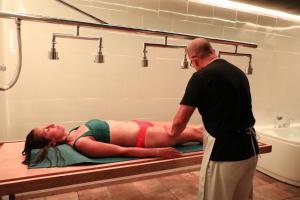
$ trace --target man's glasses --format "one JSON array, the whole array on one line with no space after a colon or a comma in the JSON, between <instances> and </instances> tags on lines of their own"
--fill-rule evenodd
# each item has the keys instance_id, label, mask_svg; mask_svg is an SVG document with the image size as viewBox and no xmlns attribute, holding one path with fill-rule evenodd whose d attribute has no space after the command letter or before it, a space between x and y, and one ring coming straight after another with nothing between
<instances>
[{"instance_id":1,"label":"man's glasses","mask_svg":"<svg viewBox=\"0 0 300 200\"><path fill-rule=\"evenodd\" d=\"M193 61L191 59L189 62L189 66L192 67L193 67Z\"/></svg>"},{"instance_id":2,"label":"man's glasses","mask_svg":"<svg viewBox=\"0 0 300 200\"><path fill-rule=\"evenodd\" d=\"M190 62L189 66L192 67L194 67L193 62L195 60L199 57L195 55L196 56L191 56L190 61L188 62Z\"/></svg>"}]
</instances>

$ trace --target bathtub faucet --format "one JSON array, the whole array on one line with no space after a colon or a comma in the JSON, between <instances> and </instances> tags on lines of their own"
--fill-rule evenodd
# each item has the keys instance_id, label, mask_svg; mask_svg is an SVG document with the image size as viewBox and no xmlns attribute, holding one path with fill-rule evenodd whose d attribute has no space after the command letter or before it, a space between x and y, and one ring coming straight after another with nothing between
<instances>
[{"instance_id":1,"label":"bathtub faucet","mask_svg":"<svg viewBox=\"0 0 300 200\"><path fill-rule=\"evenodd\" d=\"M276 116L275 127L276 128L283 128L290 127L290 120L288 119L283 120L285 119L281 116Z\"/></svg>"}]
</instances>

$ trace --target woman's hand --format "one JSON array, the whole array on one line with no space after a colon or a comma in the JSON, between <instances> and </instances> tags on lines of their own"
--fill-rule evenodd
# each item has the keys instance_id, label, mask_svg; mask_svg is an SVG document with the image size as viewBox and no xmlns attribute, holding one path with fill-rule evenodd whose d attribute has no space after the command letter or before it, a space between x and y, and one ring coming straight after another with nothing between
<instances>
[{"instance_id":1,"label":"woman's hand","mask_svg":"<svg viewBox=\"0 0 300 200\"><path fill-rule=\"evenodd\" d=\"M167 158L171 158L180 157L181 155L181 153L175 149L171 147L167 147L165 148L158 148L158 156L160 157Z\"/></svg>"}]
</instances>

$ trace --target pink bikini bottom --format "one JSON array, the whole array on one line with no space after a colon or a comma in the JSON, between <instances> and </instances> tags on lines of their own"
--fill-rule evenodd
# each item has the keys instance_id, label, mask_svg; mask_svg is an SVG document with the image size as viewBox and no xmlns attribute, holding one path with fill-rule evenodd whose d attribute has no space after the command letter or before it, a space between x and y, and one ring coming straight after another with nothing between
<instances>
[{"instance_id":1,"label":"pink bikini bottom","mask_svg":"<svg viewBox=\"0 0 300 200\"><path fill-rule=\"evenodd\" d=\"M141 147L141 148L145 147L145 138L147 130L147 128L153 126L153 124L151 122L139 120L131 120L137 123L140 128L137 138L136 143L136 147Z\"/></svg>"}]
</instances>

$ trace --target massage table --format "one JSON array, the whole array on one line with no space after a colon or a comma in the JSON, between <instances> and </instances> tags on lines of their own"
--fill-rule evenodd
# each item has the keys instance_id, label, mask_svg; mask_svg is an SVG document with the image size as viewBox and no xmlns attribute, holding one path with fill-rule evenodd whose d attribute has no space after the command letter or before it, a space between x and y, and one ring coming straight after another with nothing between
<instances>
[{"instance_id":1,"label":"massage table","mask_svg":"<svg viewBox=\"0 0 300 200\"><path fill-rule=\"evenodd\" d=\"M169 159L157 158L148 158L104 164L88 165L62 167L48 168L29 169L24 165L21 162L23 158L21 154L24 147L24 141L16 141L14 142L6 142L0 143L0 198L4 195L9 195L9 199L15 199L17 193L22 193L65 186L80 184L98 181L105 180L109 183L109 180L113 180L117 178L128 177L127 181L136 175L141 175L145 178L153 178L162 175L187 172L199 169L203 156L203 151L184 153L182 157ZM272 151L272 146L267 144L259 143L260 153L268 153ZM119 181L115 181L115 183L119 183Z\"/></svg>"}]
</instances>

